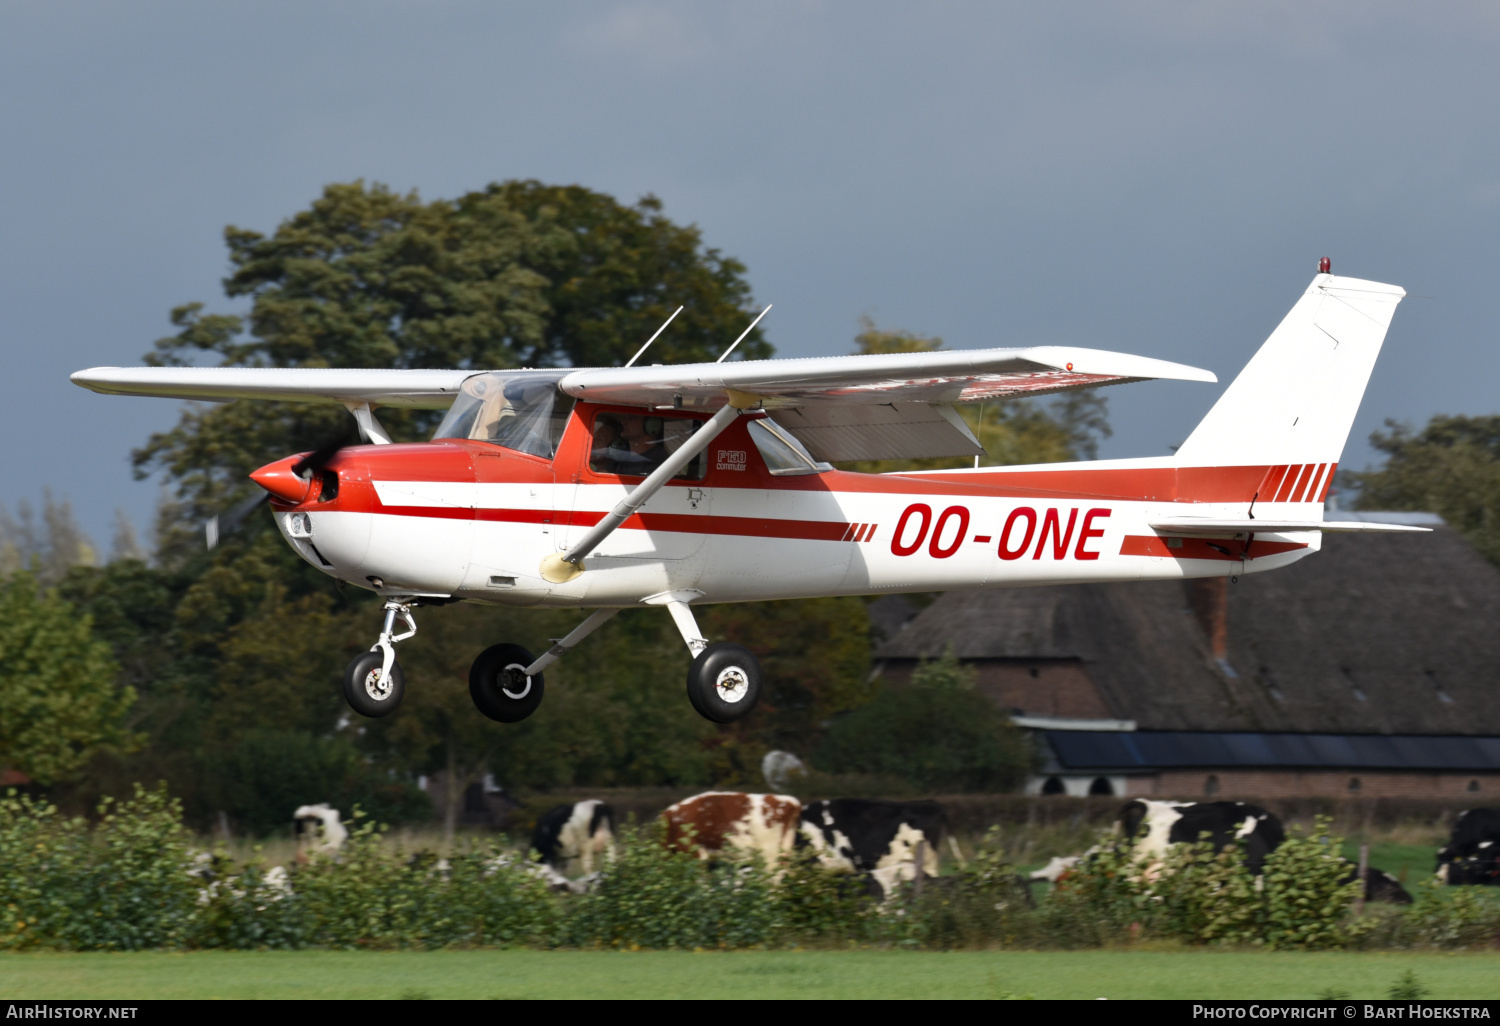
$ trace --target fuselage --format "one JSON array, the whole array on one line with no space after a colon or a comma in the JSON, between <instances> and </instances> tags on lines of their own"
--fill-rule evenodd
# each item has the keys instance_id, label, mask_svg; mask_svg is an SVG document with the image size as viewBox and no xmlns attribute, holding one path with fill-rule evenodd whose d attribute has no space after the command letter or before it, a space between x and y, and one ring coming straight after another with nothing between
<instances>
[{"instance_id":1,"label":"fuselage","mask_svg":"<svg viewBox=\"0 0 1500 1026\"><path fill-rule=\"evenodd\" d=\"M548 583L538 570L543 557L564 551L623 498L642 478L591 469L590 447L597 416L639 416L643 411L579 402L551 459L475 439L351 447L337 453L300 502L272 500L278 528L304 559L327 574L386 595L452 597L503 605L623 606L666 592L687 593L701 603L821 596L1237 575L1282 567L1318 549L1317 532L1179 538L1148 526L1153 520L1182 515L1317 521L1334 465L1193 467L1162 458L876 475L830 469L815 473L773 474L742 416L709 445L700 480L672 480L586 558L584 573L563 584Z\"/></svg>"}]
</instances>

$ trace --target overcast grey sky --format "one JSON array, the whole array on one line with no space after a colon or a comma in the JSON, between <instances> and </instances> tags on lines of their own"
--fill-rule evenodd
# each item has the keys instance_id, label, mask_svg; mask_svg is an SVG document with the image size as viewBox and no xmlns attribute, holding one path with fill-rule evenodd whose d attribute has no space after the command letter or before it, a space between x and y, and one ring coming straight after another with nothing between
<instances>
[{"instance_id":1,"label":"overcast grey sky","mask_svg":"<svg viewBox=\"0 0 1500 1026\"><path fill-rule=\"evenodd\" d=\"M68 384L69 372L95 364L133 364L167 328L170 307L195 299L223 309L224 225L270 230L332 182L362 177L437 199L513 176L587 185L629 201L654 192L674 220L701 225L706 242L745 261L757 300L776 304L764 327L781 355L845 353L863 313L884 325L940 335L954 348L1070 342L1193 363L1230 379L1303 290L1323 254L1338 273L1398 283L1411 294L1398 313L1343 462L1358 467L1373 459L1364 438L1388 416L1420 422L1435 412L1495 413L1500 361L1494 328L1500 218L1500 7L1493 4L746 2L407 3L7 2L0 6L0 323L6 360L0 500L11 506L47 487L72 498L86 527L106 546L116 505L147 524L158 486L131 481L128 451L177 419L172 401L99 397ZM1155 383L1112 389L1110 457L1162 453L1185 436L1223 386Z\"/></svg>"}]
</instances>

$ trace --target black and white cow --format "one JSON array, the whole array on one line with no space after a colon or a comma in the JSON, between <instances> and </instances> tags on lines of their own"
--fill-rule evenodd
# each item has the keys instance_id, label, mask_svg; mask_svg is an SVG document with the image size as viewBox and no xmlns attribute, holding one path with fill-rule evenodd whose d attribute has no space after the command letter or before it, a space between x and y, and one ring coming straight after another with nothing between
<instances>
[{"instance_id":1,"label":"black and white cow","mask_svg":"<svg viewBox=\"0 0 1500 1026\"><path fill-rule=\"evenodd\" d=\"M313 855L335 856L348 839L348 830L341 822L340 812L326 803L300 806L292 815L297 843L296 861L305 863Z\"/></svg>"},{"instance_id":2,"label":"black and white cow","mask_svg":"<svg viewBox=\"0 0 1500 1026\"><path fill-rule=\"evenodd\" d=\"M1236 801L1186 802L1134 800L1122 807L1117 820L1117 831L1133 843L1136 858L1147 863L1147 876L1154 875L1169 847L1174 844L1197 842L1205 832L1216 853L1231 842L1238 841L1243 847L1245 864L1252 874L1260 875L1266 856L1285 840L1285 830L1279 818L1259 807Z\"/></svg>"},{"instance_id":3,"label":"black and white cow","mask_svg":"<svg viewBox=\"0 0 1500 1026\"><path fill-rule=\"evenodd\" d=\"M916 878L919 847L922 874L936 877L939 871L938 848L948 833L947 817L941 805L933 801L901 802L848 798L814 801L803 805L796 846L811 848L824 868L869 876L885 897L890 895L898 881L910 881Z\"/></svg>"},{"instance_id":4,"label":"black and white cow","mask_svg":"<svg viewBox=\"0 0 1500 1026\"><path fill-rule=\"evenodd\" d=\"M1448 842L1437 854L1437 876L1448 885L1500 885L1500 808L1480 808L1463 811L1455 823Z\"/></svg>"},{"instance_id":5,"label":"black and white cow","mask_svg":"<svg viewBox=\"0 0 1500 1026\"><path fill-rule=\"evenodd\" d=\"M1259 807L1242 802L1224 801L1205 803L1167 802L1137 800L1129 803L1121 810L1118 821L1119 830L1134 843L1136 857L1146 862L1148 877L1155 874L1168 847L1175 843L1195 842L1205 833L1217 853L1233 840L1243 845L1245 865L1253 875L1262 873L1266 857L1286 840L1284 826L1275 815ZM1365 900L1409 905L1413 899L1397 878L1374 867L1366 867ZM1348 863L1347 883L1356 880L1358 872L1355 863Z\"/></svg>"},{"instance_id":6,"label":"black and white cow","mask_svg":"<svg viewBox=\"0 0 1500 1026\"><path fill-rule=\"evenodd\" d=\"M532 839L532 848L538 852L542 862L560 874L566 874L572 861L578 860L585 875L593 872L595 856L611 852L613 843L613 809L601 800L587 800L554 807L539 817Z\"/></svg>"}]
</instances>

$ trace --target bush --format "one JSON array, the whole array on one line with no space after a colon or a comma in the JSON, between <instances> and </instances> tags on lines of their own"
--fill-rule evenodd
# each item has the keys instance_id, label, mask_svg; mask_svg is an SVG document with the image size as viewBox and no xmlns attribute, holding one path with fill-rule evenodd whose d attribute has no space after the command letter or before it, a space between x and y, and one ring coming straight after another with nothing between
<instances>
[{"instance_id":1,"label":"bush","mask_svg":"<svg viewBox=\"0 0 1500 1026\"><path fill-rule=\"evenodd\" d=\"M1260 879L1250 875L1238 845L1228 845L1216 855L1208 842L1175 845L1157 865L1147 865L1132 857L1130 847L1111 837L1102 838L1096 853L1059 887L1055 901L1068 908L1073 921L1087 924L1092 916L1098 941L1144 934L1196 944L1263 944L1271 948L1320 948L1345 946L1360 930L1349 921L1358 883L1345 883L1349 867L1339 854L1342 839L1328 834L1328 820L1319 817L1310 837L1296 832L1267 857Z\"/></svg>"},{"instance_id":2,"label":"bush","mask_svg":"<svg viewBox=\"0 0 1500 1026\"><path fill-rule=\"evenodd\" d=\"M869 702L834 721L818 750L816 762L826 772L895 776L924 791L1004 791L1016 788L1030 770L1033 756L1023 735L991 700L973 690L974 672L960 664L950 650L942 659L923 663L913 673L910 685L884 688Z\"/></svg>"},{"instance_id":3,"label":"bush","mask_svg":"<svg viewBox=\"0 0 1500 1026\"><path fill-rule=\"evenodd\" d=\"M646 948L708 949L753 947L773 943L781 929L781 910L776 900L772 877L758 858L726 858L710 863L691 853L666 848L659 824L622 830L618 855L604 870L596 890L584 897L566 925L567 943L577 946L598 946L629 949Z\"/></svg>"},{"instance_id":4,"label":"bush","mask_svg":"<svg viewBox=\"0 0 1500 1026\"><path fill-rule=\"evenodd\" d=\"M91 833L85 820L61 818L54 806L9 792L0 802L0 905L9 921L0 933L0 946L12 949L42 946L75 950L133 950L181 946L190 929L197 890L189 873L191 856L179 804L162 790L146 791L137 785L133 798L119 804L107 799L99 808L100 821Z\"/></svg>"},{"instance_id":5,"label":"bush","mask_svg":"<svg viewBox=\"0 0 1500 1026\"><path fill-rule=\"evenodd\" d=\"M295 899L307 921L307 943L334 948L421 948L532 945L545 946L554 943L558 921L558 903L539 879L525 871L524 863L492 846L478 846L444 861L428 853L407 854L383 843L384 829L356 811L351 836L337 859L317 858L293 878Z\"/></svg>"},{"instance_id":6,"label":"bush","mask_svg":"<svg viewBox=\"0 0 1500 1026\"><path fill-rule=\"evenodd\" d=\"M62 817L52 805L9 792L0 802L0 949L133 950L148 948L268 948L423 949L492 946L723 949L784 945L890 944L940 949L993 947L1092 948L1152 937L1194 944L1254 944L1277 948L1362 947L1484 947L1500 941L1500 895L1487 888L1424 885L1409 908L1372 907L1362 918L1350 914L1355 889L1325 821L1290 838L1267 859L1262 877L1251 877L1233 845L1216 854L1206 842L1175 846L1158 865L1145 866L1111 838L1038 903L1007 862L997 829L968 863L949 876L901 886L886 902L873 901L864 878L829 873L808 853L789 854L772 873L756 858L724 857L713 863L664 847L659 825L622 830L618 856L607 864L593 893L580 897L554 895L518 854L480 843L442 860L429 852L408 853L390 844L384 828L356 809L350 840L337 857L319 857L293 870L266 866L258 855L243 865L190 848L178 804L163 792L138 789L129 801L104 803L96 823Z\"/></svg>"}]
</instances>

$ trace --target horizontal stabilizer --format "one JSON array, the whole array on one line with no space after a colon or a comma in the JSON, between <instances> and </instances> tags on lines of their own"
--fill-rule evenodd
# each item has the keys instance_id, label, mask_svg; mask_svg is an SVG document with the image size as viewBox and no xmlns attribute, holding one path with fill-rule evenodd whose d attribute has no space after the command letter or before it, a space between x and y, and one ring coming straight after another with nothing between
<instances>
[{"instance_id":1,"label":"horizontal stabilizer","mask_svg":"<svg viewBox=\"0 0 1500 1026\"><path fill-rule=\"evenodd\" d=\"M1154 520L1148 523L1153 530L1174 535L1215 535L1245 533L1322 532L1355 533L1378 532L1430 532L1432 528L1401 524L1389 524L1360 521L1282 521L1251 519L1215 519L1184 517Z\"/></svg>"}]
</instances>

